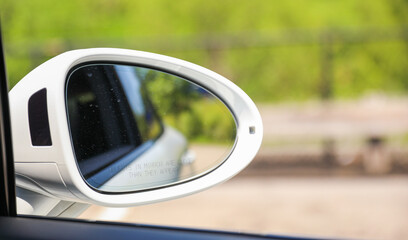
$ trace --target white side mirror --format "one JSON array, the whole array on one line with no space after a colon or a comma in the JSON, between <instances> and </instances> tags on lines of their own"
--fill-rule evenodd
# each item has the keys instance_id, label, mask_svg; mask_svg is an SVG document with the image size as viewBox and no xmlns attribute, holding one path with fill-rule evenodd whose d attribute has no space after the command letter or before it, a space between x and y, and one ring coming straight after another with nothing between
<instances>
[{"instance_id":1,"label":"white side mirror","mask_svg":"<svg viewBox=\"0 0 408 240\"><path fill-rule=\"evenodd\" d=\"M10 91L11 117L17 186L63 200L119 207L139 205L166 200L191 194L208 188L231 178L249 164L259 149L263 133L261 117L254 103L242 90L225 78L200 66L174 58L150 53L129 50L101 48L70 51L49 60L32 71ZM199 148L213 139L221 143L216 154L210 154L207 148ZM198 122L211 115L217 116L220 121L210 126ZM226 123L221 129L222 121Z\"/></svg>"}]
</instances>

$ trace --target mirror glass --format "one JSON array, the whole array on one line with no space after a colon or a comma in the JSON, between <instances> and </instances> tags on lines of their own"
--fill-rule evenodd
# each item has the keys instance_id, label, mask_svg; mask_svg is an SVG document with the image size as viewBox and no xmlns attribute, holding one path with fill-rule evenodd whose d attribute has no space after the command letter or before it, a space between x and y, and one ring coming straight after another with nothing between
<instances>
[{"instance_id":1,"label":"mirror glass","mask_svg":"<svg viewBox=\"0 0 408 240\"><path fill-rule=\"evenodd\" d=\"M144 67L101 63L80 66L70 73L67 81L66 94L66 103L73 148L78 167L85 181L95 189L105 192L127 192L160 187L197 177L212 170L221 164L228 157L235 143L236 129L234 118L223 102L207 90L190 81L168 73Z\"/></svg>"}]
</instances>

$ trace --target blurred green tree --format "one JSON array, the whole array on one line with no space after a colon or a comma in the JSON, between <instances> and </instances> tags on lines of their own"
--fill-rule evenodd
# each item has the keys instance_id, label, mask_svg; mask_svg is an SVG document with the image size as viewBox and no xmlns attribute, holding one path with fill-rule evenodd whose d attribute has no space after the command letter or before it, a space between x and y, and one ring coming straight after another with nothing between
<instances>
[{"instance_id":1,"label":"blurred green tree","mask_svg":"<svg viewBox=\"0 0 408 240\"><path fill-rule=\"evenodd\" d=\"M371 91L379 91L389 94L406 94L408 90L408 56L407 52L408 12L407 2L402 0L357 1L349 0L321 1L314 0L264 1L226 0L221 2L216 0L179 1L161 0L142 1L124 0L74 0L55 3L50 0L0 0L7 65L11 86L17 83L24 75L44 61L58 54L71 49L95 47L120 47L161 53L187 60L212 69L230 78L241 87L254 99L261 102L300 101L320 98L322 89L328 86L332 98L354 98ZM329 47L332 51L331 64L325 64L323 59L321 35L333 34ZM322 81L329 81L328 85L322 85Z\"/></svg>"}]
</instances>

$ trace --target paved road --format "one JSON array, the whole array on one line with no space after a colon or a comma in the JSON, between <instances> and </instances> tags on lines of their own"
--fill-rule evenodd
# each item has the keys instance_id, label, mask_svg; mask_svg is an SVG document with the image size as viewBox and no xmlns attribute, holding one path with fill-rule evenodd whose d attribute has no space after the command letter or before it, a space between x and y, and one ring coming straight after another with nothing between
<instances>
[{"instance_id":1,"label":"paved road","mask_svg":"<svg viewBox=\"0 0 408 240\"><path fill-rule=\"evenodd\" d=\"M390 176L386 177L338 177L334 178L326 177L281 178L267 177L238 177L223 184L198 194L183 198L161 203L125 209L116 209L93 206L83 213L81 218L94 219L100 219L141 223L235 230L252 232L275 233L298 235L305 234L313 236L382 239L408 239L408 176Z\"/></svg>"}]
</instances>

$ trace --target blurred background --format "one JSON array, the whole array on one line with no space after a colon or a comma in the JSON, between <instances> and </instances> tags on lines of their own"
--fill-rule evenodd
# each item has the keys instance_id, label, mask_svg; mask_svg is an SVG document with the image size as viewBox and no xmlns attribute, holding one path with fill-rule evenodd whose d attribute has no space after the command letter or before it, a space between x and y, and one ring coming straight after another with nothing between
<instances>
[{"instance_id":1,"label":"blurred background","mask_svg":"<svg viewBox=\"0 0 408 240\"><path fill-rule=\"evenodd\" d=\"M351 238L400 239L408 238L408 123L408 2L402 0L352 1L292 0L288 1L188 0L173 1L163 0L138 1L92 0L51 1L47 0L0 0L2 27L8 74L11 88L30 71L45 61L68 50L95 47L108 47L125 48L153 52L183 59L206 67L227 77L240 87L256 102L264 121L264 141L259 153L249 167L233 179L209 190L189 197L151 205L124 209L115 209L92 206L80 218L243 231L282 234Z\"/></svg>"}]
</instances>

